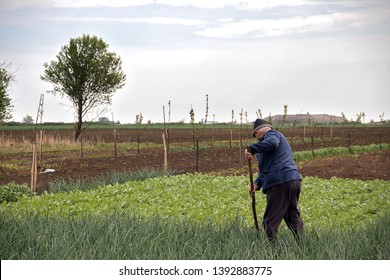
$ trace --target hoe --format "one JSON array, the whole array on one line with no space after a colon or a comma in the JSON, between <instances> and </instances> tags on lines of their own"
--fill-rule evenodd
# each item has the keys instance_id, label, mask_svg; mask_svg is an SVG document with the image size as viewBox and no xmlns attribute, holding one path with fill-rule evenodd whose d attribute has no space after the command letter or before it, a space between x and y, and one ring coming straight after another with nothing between
<instances>
[{"instance_id":1,"label":"hoe","mask_svg":"<svg viewBox=\"0 0 390 280\"><path fill-rule=\"evenodd\" d=\"M251 193L252 201L252 207L253 217L257 235L258 238L259 236L259 228L257 216L256 211L256 206L255 189L255 185L253 179L252 163L250 158L247 159L248 163L250 178ZM249 146L247 146L247 150L250 151Z\"/></svg>"}]
</instances>

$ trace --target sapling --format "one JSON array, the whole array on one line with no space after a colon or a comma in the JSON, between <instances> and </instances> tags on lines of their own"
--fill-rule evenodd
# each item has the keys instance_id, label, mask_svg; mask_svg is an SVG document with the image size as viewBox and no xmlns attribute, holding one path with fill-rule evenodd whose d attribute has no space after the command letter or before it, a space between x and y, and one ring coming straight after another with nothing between
<instances>
[{"instance_id":1,"label":"sapling","mask_svg":"<svg viewBox=\"0 0 390 280\"><path fill-rule=\"evenodd\" d=\"M272 124L272 118L271 113L269 113L268 120L269 124L273 125Z\"/></svg>"},{"instance_id":2,"label":"sapling","mask_svg":"<svg viewBox=\"0 0 390 280\"><path fill-rule=\"evenodd\" d=\"M311 113L310 115L308 111L307 115L308 113L308 126L310 127L311 133L311 147L312 155L313 159L315 157L314 152L314 141L313 128L315 124L315 122L311 120Z\"/></svg>"},{"instance_id":3,"label":"sapling","mask_svg":"<svg viewBox=\"0 0 390 280\"><path fill-rule=\"evenodd\" d=\"M262 119L262 113L261 109L258 109L256 112L257 118Z\"/></svg>"},{"instance_id":4,"label":"sapling","mask_svg":"<svg viewBox=\"0 0 390 280\"><path fill-rule=\"evenodd\" d=\"M205 118L203 121L203 126L199 133L196 132L195 125L195 113L192 107L192 105L189 113L190 115L190 120L192 127L192 133L195 146L196 150L196 170L198 173L199 169L199 140L203 135L204 134L207 122L209 108L208 103L208 94L206 94L206 105Z\"/></svg>"},{"instance_id":5,"label":"sapling","mask_svg":"<svg viewBox=\"0 0 390 280\"><path fill-rule=\"evenodd\" d=\"M42 156L42 140L43 136L42 129L40 130L39 137L37 131L38 118L40 117L40 123L42 127L43 108L44 100L44 96L45 95L41 94L38 108L35 126L34 132L35 134L35 140L32 145L32 150L33 154L32 158L31 179L31 189L32 193L37 191L38 169ZM39 154L39 161L38 158L38 152Z\"/></svg>"},{"instance_id":6,"label":"sapling","mask_svg":"<svg viewBox=\"0 0 390 280\"><path fill-rule=\"evenodd\" d=\"M342 131L342 141L344 138L344 130L347 125L348 121L344 113L342 111L341 114L343 122L343 127L344 129Z\"/></svg>"},{"instance_id":7,"label":"sapling","mask_svg":"<svg viewBox=\"0 0 390 280\"><path fill-rule=\"evenodd\" d=\"M163 106L163 120L164 128L165 134L164 132L166 144L167 146L167 150L169 150L170 138L170 126L171 108L171 102L169 99L168 106L168 127L167 129L166 121L165 106Z\"/></svg>"},{"instance_id":8,"label":"sapling","mask_svg":"<svg viewBox=\"0 0 390 280\"><path fill-rule=\"evenodd\" d=\"M212 148L214 146L214 142L215 126L215 114L213 114L212 130L211 144Z\"/></svg>"},{"instance_id":9,"label":"sapling","mask_svg":"<svg viewBox=\"0 0 390 280\"><path fill-rule=\"evenodd\" d=\"M231 123L230 134L230 148L232 148L233 134L233 129L234 123L236 123L234 116L234 110L232 110L232 119L230 125Z\"/></svg>"},{"instance_id":10,"label":"sapling","mask_svg":"<svg viewBox=\"0 0 390 280\"><path fill-rule=\"evenodd\" d=\"M279 130L284 127L286 120L288 109L288 105L286 105L288 104L284 105L284 112L283 116L281 125L279 121L278 131Z\"/></svg>"},{"instance_id":11,"label":"sapling","mask_svg":"<svg viewBox=\"0 0 390 280\"><path fill-rule=\"evenodd\" d=\"M382 149L382 127L384 123L384 112L379 116L381 125L380 124L379 140L380 149Z\"/></svg>"},{"instance_id":12,"label":"sapling","mask_svg":"<svg viewBox=\"0 0 390 280\"><path fill-rule=\"evenodd\" d=\"M151 121L149 120L145 125L143 128L141 128L143 120L143 116L142 113L138 113L140 114L136 115L136 119L137 137L137 151L139 154L140 150L140 133L141 129L145 129L144 130L150 125Z\"/></svg>"},{"instance_id":13,"label":"sapling","mask_svg":"<svg viewBox=\"0 0 390 280\"><path fill-rule=\"evenodd\" d=\"M242 159L243 150L242 141L242 132L243 116L243 109L241 109L241 111L239 115L240 115L240 122L239 139L240 143L239 148L240 161L240 165L241 167L243 166Z\"/></svg>"},{"instance_id":14,"label":"sapling","mask_svg":"<svg viewBox=\"0 0 390 280\"><path fill-rule=\"evenodd\" d=\"M116 158L117 154L117 148L116 133L115 124L113 111L112 113L112 118L113 130L114 146L114 155Z\"/></svg>"},{"instance_id":15,"label":"sapling","mask_svg":"<svg viewBox=\"0 0 390 280\"><path fill-rule=\"evenodd\" d=\"M246 128L247 136L245 137L250 138L249 129L249 124L248 113L246 110L245 114L245 118Z\"/></svg>"},{"instance_id":16,"label":"sapling","mask_svg":"<svg viewBox=\"0 0 390 280\"><path fill-rule=\"evenodd\" d=\"M331 123L330 134L331 142L333 142L333 134L335 122L335 116L331 115Z\"/></svg>"},{"instance_id":17,"label":"sapling","mask_svg":"<svg viewBox=\"0 0 390 280\"><path fill-rule=\"evenodd\" d=\"M293 125L291 129L291 135L292 149L294 149L294 130L297 123L297 114L294 120Z\"/></svg>"}]
</instances>

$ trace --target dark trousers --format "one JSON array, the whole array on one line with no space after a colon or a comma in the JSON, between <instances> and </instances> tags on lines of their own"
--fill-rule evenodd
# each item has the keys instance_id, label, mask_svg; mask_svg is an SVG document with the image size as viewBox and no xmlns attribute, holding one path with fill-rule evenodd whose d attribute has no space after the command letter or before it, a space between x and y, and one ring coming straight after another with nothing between
<instances>
[{"instance_id":1,"label":"dark trousers","mask_svg":"<svg viewBox=\"0 0 390 280\"><path fill-rule=\"evenodd\" d=\"M301 180L294 180L278 185L274 186L268 190L266 194L267 202L266 209L264 214L263 225L265 232L270 240L274 240L275 238L282 220L284 219L288 227L294 234L296 237L303 229L303 222L300 217L300 212L298 208L298 204L301 187Z\"/></svg>"}]
</instances>

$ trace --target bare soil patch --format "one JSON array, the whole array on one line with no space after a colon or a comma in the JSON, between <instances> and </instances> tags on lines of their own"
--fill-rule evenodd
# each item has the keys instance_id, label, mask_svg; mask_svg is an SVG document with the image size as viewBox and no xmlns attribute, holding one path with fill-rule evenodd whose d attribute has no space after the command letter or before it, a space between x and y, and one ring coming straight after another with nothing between
<instances>
[{"instance_id":1,"label":"bare soil patch","mask_svg":"<svg viewBox=\"0 0 390 280\"><path fill-rule=\"evenodd\" d=\"M375 179L390 180L390 151L384 151L380 153L373 153L354 155L331 157L311 160L300 164L300 171L305 176L316 176L322 178L328 179L332 177L357 179L364 180L373 180Z\"/></svg>"}]
</instances>

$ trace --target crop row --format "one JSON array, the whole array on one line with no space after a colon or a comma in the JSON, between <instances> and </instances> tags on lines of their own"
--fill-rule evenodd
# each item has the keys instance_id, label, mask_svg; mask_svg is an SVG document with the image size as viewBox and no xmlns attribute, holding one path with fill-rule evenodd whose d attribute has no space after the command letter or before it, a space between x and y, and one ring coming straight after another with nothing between
<instances>
[{"instance_id":1,"label":"crop row","mask_svg":"<svg viewBox=\"0 0 390 280\"><path fill-rule=\"evenodd\" d=\"M304 177L300 204L302 216L306 226L306 233L302 238L299 246L285 227L281 227L278 243L271 245L263 233L257 238L254 230L247 187L248 179L242 176L233 177L209 176L198 174L160 177L111 185L106 185L83 191L77 190L32 196L23 195L18 201L0 204L0 259L174 259L334 259L389 259L390 191L390 181L365 181L333 178L329 180L308 177ZM258 194L257 204L258 214L262 215L265 205L265 195Z\"/></svg>"},{"instance_id":2,"label":"crop row","mask_svg":"<svg viewBox=\"0 0 390 280\"><path fill-rule=\"evenodd\" d=\"M24 197L13 203L3 203L0 207L1 215L10 214L15 217L19 216L26 212L36 213L47 216L80 217L84 215L98 216L116 212L136 213L144 217L157 215L164 220L180 220L184 219L196 222L202 222L209 221L224 224L242 217L247 225L251 226L253 222L250 210L250 201L247 191L248 179L243 176L232 177L212 176L207 176L199 174L188 174L176 176L162 177L98 187L87 191L80 191L76 190L68 193L44 194L32 197ZM357 228L375 220L390 211L390 182L377 180L371 181L365 181L335 178L326 180L310 177L304 177L300 204L302 217L308 229L327 228ZM265 196L258 193L257 206L259 215L263 214L265 207Z\"/></svg>"}]
</instances>

